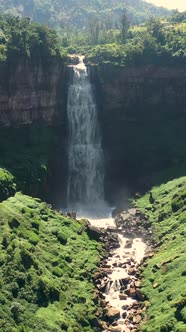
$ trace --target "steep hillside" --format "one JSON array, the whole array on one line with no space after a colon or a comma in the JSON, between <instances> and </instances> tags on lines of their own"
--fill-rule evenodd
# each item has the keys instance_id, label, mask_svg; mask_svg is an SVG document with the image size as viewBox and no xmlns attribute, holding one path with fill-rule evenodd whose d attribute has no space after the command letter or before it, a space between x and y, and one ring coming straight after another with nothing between
<instances>
[{"instance_id":1,"label":"steep hillside","mask_svg":"<svg viewBox=\"0 0 186 332\"><path fill-rule=\"evenodd\" d=\"M68 25L83 28L88 27L90 20L95 18L99 20L107 22L109 24L117 26L119 23L123 8L127 9L129 16L133 23L138 23L144 21L149 17L153 15L158 16L166 15L170 12L163 8L157 7L141 0L109 0L105 1L97 0L54 0L56 1L48 0L31 0L27 1L21 0L0 0L0 12L7 12L15 15L19 15L31 17L32 20L47 24L52 27L60 27Z\"/></svg>"},{"instance_id":2,"label":"steep hillside","mask_svg":"<svg viewBox=\"0 0 186 332\"><path fill-rule=\"evenodd\" d=\"M145 332L182 332L186 331L186 285L185 281L186 271L186 263L185 259L186 247L185 239L186 231L186 176L169 182L158 187L153 188L150 192L136 201L136 206L140 208L143 213L147 215L152 224L152 232L156 246L155 255L144 265L143 276L143 290L146 296L146 302L148 318L142 330Z\"/></svg>"},{"instance_id":3,"label":"steep hillside","mask_svg":"<svg viewBox=\"0 0 186 332\"><path fill-rule=\"evenodd\" d=\"M96 268L99 258L99 251L101 247L97 242L88 238L85 223L68 218L50 209L47 205L39 200L17 193L15 197L10 198L0 204L0 223L1 227L0 240L0 273L1 277L0 288L0 332L47 331L89 332L100 330L96 327L95 310L93 302L93 290L92 275Z\"/></svg>"}]
</instances>

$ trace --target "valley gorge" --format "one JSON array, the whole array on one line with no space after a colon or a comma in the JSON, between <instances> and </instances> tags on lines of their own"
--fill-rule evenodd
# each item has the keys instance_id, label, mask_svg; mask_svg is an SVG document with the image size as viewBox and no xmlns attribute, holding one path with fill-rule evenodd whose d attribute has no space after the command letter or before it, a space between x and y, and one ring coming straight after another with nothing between
<instances>
[{"instance_id":1,"label":"valley gorge","mask_svg":"<svg viewBox=\"0 0 186 332\"><path fill-rule=\"evenodd\" d=\"M163 185L158 193L155 188L144 196L137 195L132 197L132 209L128 201L129 196L138 190L142 192L149 190L161 176L168 180L172 179L176 174L184 174L185 159L186 85L186 70L182 68L152 66L120 67L109 64L85 66L81 57L79 64L65 64L59 61L48 63L47 67L41 64L36 64L26 61L1 66L0 113L0 141L1 165L9 170L15 177L18 190L37 199L30 198L19 193L0 204L0 212L12 210L11 218L8 211L6 218L11 231L2 242L3 250L11 253L10 246L17 248L13 236L18 237L21 258L26 272L26 281L21 282L17 273L15 286L10 282L12 296L19 302L13 302L10 309L15 322L19 325L19 320L14 312L20 311L19 315L24 322L22 311L14 308L19 308L21 296L26 300L22 287L29 293L30 270L33 269L37 283L37 297L31 310L37 310L33 307L38 305L36 323L32 323L33 330L37 332L38 324L52 331L83 331L126 332L139 332L141 323L145 324L147 319L148 300L158 296L161 313L164 309L165 298L175 299L169 312L176 317L172 323L159 322L153 312L149 317L150 324L145 331L150 332L171 331L171 324L178 324L178 331L185 327L183 314L184 288L181 299L167 293L166 280L167 264L182 264L184 257L184 244L177 256L170 248L171 259L165 255L156 264L156 248L161 248L164 242L178 245L184 232L180 228L185 219L182 203L185 197L185 177L168 185ZM81 214L76 221L76 206L67 203L84 203L85 207L93 206L97 215L88 221L79 219L88 217ZM175 236L171 236L171 230L175 228L168 219L171 214L175 219L175 223L181 220ZM49 253L51 258L40 256L41 268L37 257L40 253L44 242L46 246L45 252ZM145 273L150 273L150 286L141 280ZM96 198L103 206L103 215L99 216L99 206L96 202ZM28 242L25 251L21 247L22 236ZM52 314L52 321L45 317L45 311ZM164 228L158 233L156 227L159 222ZM42 276L44 270L48 268L48 278ZM74 212L65 213L67 205ZM13 259L13 264L18 264L16 254ZM183 279L185 272L181 270L179 277ZM86 308L86 318L82 312L84 304ZM175 304L176 309L175 315L171 311ZM46 249L48 243L52 243L50 250ZM51 204L41 203L40 198ZM72 283L75 278L77 286ZM91 184L97 181L97 186ZM84 257L81 263L82 252ZM103 230L105 224L107 229Z\"/></svg>"},{"instance_id":2,"label":"valley gorge","mask_svg":"<svg viewBox=\"0 0 186 332\"><path fill-rule=\"evenodd\" d=\"M170 10L150 4L145 0L0 0L0 277L0 332L186 332L186 240L186 17L186 11Z\"/></svg>"}]
</instances>

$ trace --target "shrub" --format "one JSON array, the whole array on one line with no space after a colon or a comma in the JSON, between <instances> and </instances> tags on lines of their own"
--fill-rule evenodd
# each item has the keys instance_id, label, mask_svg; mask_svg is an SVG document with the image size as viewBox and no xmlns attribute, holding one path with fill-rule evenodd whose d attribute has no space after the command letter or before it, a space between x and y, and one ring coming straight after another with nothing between
<instances>
[{"instance_id":1,"label":"shrub","mask_svg":"<svg viewBox=\"0 0 186 332\"><path fill-rule=\"evenodd\" d=\"M6 169L0 168L0 201L6 200L9 197L14 195L16 191L16 185L14 181L14 176L9 172Z\"/></svg>"}]
</instances>

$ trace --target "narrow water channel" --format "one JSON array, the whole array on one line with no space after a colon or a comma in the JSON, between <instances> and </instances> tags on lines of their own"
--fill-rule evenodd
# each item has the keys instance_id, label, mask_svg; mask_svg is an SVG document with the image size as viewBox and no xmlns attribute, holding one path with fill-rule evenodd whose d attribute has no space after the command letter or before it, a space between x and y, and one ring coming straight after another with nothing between
<instances>
[{"instance_id":1,"label":"narrow water channel","mask_svg":"<svg viewBox=\"0 0 186 332\"><path fill-rule=\"evenodd\" d=\"M111 308L116 315L115 323L116 327L107 331L119 331L124 332L134 328L135 326L129 317L131 314L130 307L139 302L139 297L137 293L139 289L140 285L139 275L137 273L139 265L145 254L146 245L141 237L131 237L125 234L122 230L117 228L116 224L113 218L97 219L89 219L91 225L99 228L112 229L115 235L118 235L119 243L119 247L111 251L105 265L108 271L108 280L103 294L107 303L107 306ZM115 329L118 325L118 330Z\"/></svg>"}]
</instances>

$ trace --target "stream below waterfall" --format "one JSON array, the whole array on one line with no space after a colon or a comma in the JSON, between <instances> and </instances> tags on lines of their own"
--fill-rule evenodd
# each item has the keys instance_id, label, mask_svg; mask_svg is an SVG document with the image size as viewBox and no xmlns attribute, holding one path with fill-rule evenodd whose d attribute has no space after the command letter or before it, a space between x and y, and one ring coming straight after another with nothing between
<instances>
[{"instance_id":1,"label":"stream below waterfall","mask_svg":"<svg viewBox=\"0 0 186 332\"><path fill-rule=\"evenodd\" d=\"M139 315L135 315L135 318L131 316L131 312L130 307L133 311L133 305L138 304L141 296L139 274L138 268L143 258L144 258L147 246L141 237L127 234L123 231L121 227L118 228L115 222L114 218L105 218L101 219L89 219L90 224L95 227L107 229L109 231L118 236L119 243L119 247L112 250L109 254L107 261L105 262L104 267L107 271L107 276L105 286L103 293L108 308L110 309L110 313L114 319L114 325L109 327L104 331L116 331L121 332L138 331L136 328L136 323L139 323L141 319ZM142 313L139 308L139 313Z\"/></svg>"}]
</instances>

